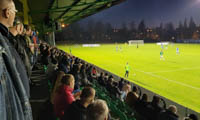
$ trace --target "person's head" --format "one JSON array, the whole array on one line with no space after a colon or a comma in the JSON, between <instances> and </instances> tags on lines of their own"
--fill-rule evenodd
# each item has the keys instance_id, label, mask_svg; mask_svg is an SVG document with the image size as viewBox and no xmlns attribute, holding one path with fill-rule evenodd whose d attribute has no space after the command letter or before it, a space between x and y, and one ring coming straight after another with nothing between
<instances>
[{"instance_id":1,"label":"person's head","mask_svg":"<svg viewBox=\"0 0 200 120\"><path fill-rule=\"evenodd\" d=\"M192 120L198 120L198 119L197 115L193 114L189 114L189 116L188 117Z\"/></svg>"},{"instance_id":2,"label":"person's head","mask_svg":"<svg viewBox=\"0 0 200 120\"><path fill-rule=\"evenodd\" d=\"M24 28L24 27L22 23L18 23L20 24L17 24L16 28L17 27L18 34L21 35L23 34Z\"/></svg>"},{"instance_id":3,"label":"person's head","mask_svg":"<svg viewBox=\"0 0 200 120\"><path fill-rule=\"evenodd\" d=\"M14 21L17 10L16 11L15 5L13 1L14 0L0 0L0 23L1 23L8 28L13 26Z\"/></svg>"},{"instance_id":4,"label":"person's head","mask_svg":"<svg viewBox=\"0 0 200 120\"><path fill-rule=\"evenodd\" d=\"M74 89L75 82L74 77L74 76L70 74L67 74L63 76L61 80L61 83L68 86L73 89Z\"/></svg>"},{"instance_id":5,"label":"person's head","mask_svg":"<svg viewBox=\"0 0 200 120\"><path fill-rule=\"evenodd\" d=\"M131 108L135 106L135 105L138 100L139 96L134 92L129 92L127 95L125 102L127 103L127 106L128 104Z\"/></svg>"},{"instance_id":6,"label":"person's head","mask_svg":"<svg viewBox=\"0 0 200 120\"><path fill-rule=\"evenodd\" d=\"M169 105L168 110L175 114L177 113L177 107L174 105Z\"/></svg>"},{"instance_id":7,"label":"person's head","mask_svg":"<svg viewBox=\"0 0 200 120\"><path fill-rule=\"evenodd\" d=\"M32 29L30 25L24 25L24 27L26 30L26 35L31 36L32 34Z\"/></svg>"},{"instance_id":8,"label":"person's head","mask_svg":"<svg viewBox=\"0 0 200 120\"><path fill-rule=\"evenodd\" d=\"M138 91L138 89L135 85L132 89L132 91L137 93Z\"/></svg>"},{"instance_id":9,"label":"person's head","mask_svg":"<svg viewBox=\"0 0 200 120\"><path fill-rule=\"evenodd\" d=\"M147 94L143 94L142 99L141 97L141 101L146 102L148 102L148 98Z\"/></svg>"},{"instance_id":10,"label":"person's head","mask_svg":"<svg viewBox=\"0 0 200 120\"><path fill-rule=\"evenodd\" d=\"M125 91L127 93L131 91L131 85L129 84L124 84L122 90L123 91Z\"/></svg>"},{"instance_id":11,"label":"person's head","mask_svg":"<svg viewBox=\"0 0 200 120\"><path fill-rule=\"evenodd\" d=\"M96 100L91 104L88 106L87 111L87 120L107 120L108 118L109 110L107 104L104 100L96 99L98 100Z\"/></svg>"},{"instance_id":12,"label":"person's head","mask_svg":"<svg viewBox=\"0 0 200 120\"><path fill-rule=\"evenodd\" d=\"M82 101L85 106L86 107L94 101L95 95L95 89L94 89L91 87L85 87L82 91L80 96L80 100Z\"/></svg>"},{"instance_id":13,"label":"person's head","mask_svg":"<svg viewBox=\"0 0 200 120\"><path fill-rule=\"evenodd\" d=\"M160 97L159 97L155 95L156 96L153 96L152 104L157 105L159 105L160 101Z\"/></svg>"},{"instance_id":14,"label":"person's head","mask_svg":"<svg viewBox=\"0 0 200 120\"><path fill-rule=\"evenodd\" d=\"M20 35L22 34L23 30L23 24L19 23L20 24L17 24L12 27L10 27L9 31L11 32L13 36Z\"/></svg>"}]
</instances>

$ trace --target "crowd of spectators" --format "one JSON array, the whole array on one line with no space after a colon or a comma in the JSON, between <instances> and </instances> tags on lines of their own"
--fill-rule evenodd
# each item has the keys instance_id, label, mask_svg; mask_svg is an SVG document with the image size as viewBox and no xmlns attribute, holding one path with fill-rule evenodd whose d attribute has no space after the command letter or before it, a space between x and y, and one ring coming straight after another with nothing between
<instances>
[{"instance_id":1,"label":"crowd of spectators","mask_svg":"<svg viewBox=\"0 0 200 120\"><path fill-rule=\"evenodd\" d=\"M143 94L142 98L140 89L122 78L120 81L115 80L113 76L103 72L100 73L94 66L57 48L39 40L37 36L37 32L29 25L24 25L21 21L16 19L14 23L16 11L13 0L0 0L0 52L1 54L0 59L1 65L5 68L0 68L5 77L5 79L1 78L0 85L0 106L6 111L0 112L0 117L3 119L9 119L21 120L25 119L27 120L32 119L29 100L30 96L30 85L34 85L34 82L30 80L32 70L37 68L37 63L41 63L44 67L44 70L47 75L52 87L51 88L50 102L53 107L53 113L55 117L61 120L106 120L110 119L109 109L106 101L99 99L95 97L96 92L93 87L94 81L106 88L106 89L111 96L124 102L131 108L133 109L148 120L179 120L176 106L170 105L167 109L164 103L163 107L159 104L164 101L159 96L154 96L152 101L149 101L147 94ZM197 120L197 117L193 113L184 119L187 120ZM11 107L2 106L7 104ZM4 100L10 98L11 100L6 101ZM7 93L3 90L10 91ZM3 80L7 80L5 84Z\"/></svg>"}]
</instances>

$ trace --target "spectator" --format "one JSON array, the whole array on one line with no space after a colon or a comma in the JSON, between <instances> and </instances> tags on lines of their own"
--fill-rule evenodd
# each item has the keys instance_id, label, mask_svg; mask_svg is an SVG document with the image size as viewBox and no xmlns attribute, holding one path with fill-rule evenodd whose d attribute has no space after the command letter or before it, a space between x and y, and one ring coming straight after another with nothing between
<instances>
[{"instance_id":1,"label":"spectator","mask_svg":"<svg viewBox=\"0 0 200 120\"><path fill-rule=\"evenodd\" d=\"M123 88L122 88L121 101L124 101L125 100L127 95L131 90L131 85L129 84L124 84Z\"/></svg>"},{"instance_id":2,"label":"spectator","mask_svg":"<svg viewBox=\"0 0 200 120\"><path fill-rule=\"evenodd\" d=\"M160 97L156 96L154 96L152 102L148 103L148 105L146 107L145 111L142 113L146 114L144 115L147 116L149 120L155 120L155 118L157 118L159 114L163 109L159 106L161 100Z\"/></svg>"},{"instance_id":3,"label":"spectator","mask_svg":"<svg viewBox=\"0 0 200 120\"><path fill-rule=\"evenodd\" d=\"M59 64L59 70L63 71L64 73L65 71L65 74L69 73L70 69L70 68L67 56L63 56L63 57L60 63Z\"/></svg>"},{"instance_id":4,"label":"spectator","mask_svg":"<svg viewBox=\"0 0 200 120\"><path fill-rule=\"evenodd\" d=\"M127 95L126 100L125 101L127 105L131 108L135 108L136 103L138 102L138 98L139 98L137 94L134 92L129 92Z\"/></svg>"},{"instance_id":5,"label":"spectator","mask_svg":"<svg viewBox=\"0 0 200 120\"><path fill-rule=\"evenodd\" d=\"M124 83L124 79L122 77L121 80L119 82L119 88L122 92L122 90Z\"/></svg>"},{"instance_id":6,"label":"spectator","mask_svg":"<svg viewBox=\"0 0 200 120\"><path fill-rule=\"evenodd\" d=\"M24 65L19 55L14 47L10 42L11 42L13 38L10 35L8 29L9 28L13 26L14 18L15 20L15 15L17 11L15 7L14 2L11 0L1 0L0 9L1 9L0 16L0 34L1 32L0 39L0 45L5 48L5 50L8 54L8 55L4 57L8 69L8 73L13 77L15 76L16 77L19 75L16 74L19 74L20 83L21 81L25 89L27 96L30 97L30 89L28 76ZM16 71L15 72L14 68L9 68L12 67L8 65L11 65L15 67ZM4 38L2 37L3 35L4 37Z\"/></svg>"},{"instance_id":7,"label":"spectator","mask_svg":"<svg viewBox=\"0 0 200 120\"><path fill-rule=\"evenodd\" d=\"M160 113L158 117L158 120L178 120L179 117L178 116L176 113L177 113L177 109L176 106L172 105L170 105L168 109L165 111Z\"/></svg>"},{"instance_id":8,"label":"spectator","mask_svg":"<svg viewBox=\"0 0 200 120\"><path fill-rule=\"evenodd\" d=\"M113 81L114 81L112 77L109 77L108 81L106 85L106 89L110 92L113 92L111 91L113 87Z\"/></svg>"},{"instance_id":9,"label":"spectator","mask_svg":"<svg viewBox=\"0 0 200 120\"><path fill-rule=\"evenodd\" d=\"M121 92L119 88L118 87L118 82L114 81L116 82L113 82L113 84L112 93L115 97L120 98L121 94Z\"/></svg>"},{"instance_id":10,"label":"spectator","mask_svg":"<svg viewBox=\"0 0 200 120\"><path fill-rule=\"evenodd\" d=\"M70 70L70 74L72 74L74 76L75 80L75 88L74 89L76 90L80 88L81 81L80 80L80 65L78 64L74 64L72 70L71 72Z\"/></svg>"},{"instance_id":11,"label":"spectator","mask_svg":"<svg viewBox=\"0 0 200 120\"><path fill-rule=\"evenodd\" d=\"M32 115L29 100L30 95L29 90L29 80L23 63L19 55L16 51L12 44L10 42L9 37L9 33L8 28L13 26L13 24L17 10L16 10L14 2L11 0L0 0L0 47L5 49L6 54L2 53L0 56L1 67L0 70L2 74L1 81L4 81L4 84L0 84L1 88L6 88L0 90L1 101L0 99L1 109L1 119L12 119L21 120L25 119L30 120L32 119ZM5 106L9 104L9 107Z\"/></svg>"},{"instance_id":12,"label":"spectator","mask_svg":"<svg viewBox=\"0 0 200 120\"><path fill-rule=\"evenodd\" d=\"M143 94L143 95L141 99L141 101L140 99L136 105L136 108L137 112L141 113L141 114L145 111L146 107L148 104L148 98L147 94Z\"/></svg>"},{"instance_id":13,"label":"spectator","mask_svg":"<svg viewBox=\"0 0 200 120\"><path fill-rule=\"evenodd\" d=\"M194 114L189 114L188 117L185 117L184 120L198 120L198 117Z\"/></svg>"},{"instance_id":14,"label":"spectator","mask_svg":"<svg viewBox=\"0 0 200 120\"><path fill-rule=\"evenodd\" d=\"M55 84L52 91L51 96L51 103L54 104L54 100L56 92L57 90L58 92L58 88L62 85L61 81L63 77L65 74L65 73L61 71L57 73L57 77L55 81Z\"/></svg>"},{"instance_id":15,"label":"spectator","mask_svg":"<svg viewBox=\"0 0 200 120\"><path fill-rule=\"evenodd\" d=\"M84 86L89 84L88 78L87 80L86 69L85 64L81 65L80 72L80 74L81 84Z\"/></svg>"},{"instance_id":16,"label":"spectator","mask_svg":"<svg viewBox=\"0 0 200 120\"><path fill-rule=\"evenodd\" d=\"M64 117L63 120L86 120L86 112L88 105L92 103L94 100L95 95L95 91L94 89L90 87L87 87L83 89L81 94L80 96L80 100L77 100L70 105L69 109L65 111Z\"/></svg>"},{"instance_id":17,"label":"spectator","mask_svg":"<svg viewBox=\"0 0 200 120\"><path fill-rule=\"evenodd\" d=\"M92 70L92 76L95 80L97 77L97 71L95 67L93 67Z\"/></svg>"},{"instance_id":18,"label":"spectator","mask_svg":"<svg viewBox=\"0 0 200 120\"><path fill-rule=\"evenodd\" d=\"M105 73L101 72L99 78L98 76L98 81L100 85L104 85L104 74Z\"/></svg>"},{"instance_id":19,"label":"spectator","mask_svg":"<svg viewBox=\"0 0 200 120\"><path fill-rule=\"evenodd\" d=\"M62 119L62 118L64 114L64 110L67 110L70 104L74 101L75 101L75 99L72 93L74 89L74 83L75 81L73 76L74 75L68 74L64 76L63 77L61 81L62 85L60 86L56 92L54 100L54 109L55 113L58 118Z\"/></svg>"},{"instance_id":20,"label":"spectator","mask_svg":"<svg viewBox=\"0 0 200 120\"><path fill-rule=\"evenodd\" d=\"M87 120L108 120L108 118L109 110L107 105L105 101L103 100L95 100L93 103L88 106L87 111Z\"/></svg>"}]
</instances>

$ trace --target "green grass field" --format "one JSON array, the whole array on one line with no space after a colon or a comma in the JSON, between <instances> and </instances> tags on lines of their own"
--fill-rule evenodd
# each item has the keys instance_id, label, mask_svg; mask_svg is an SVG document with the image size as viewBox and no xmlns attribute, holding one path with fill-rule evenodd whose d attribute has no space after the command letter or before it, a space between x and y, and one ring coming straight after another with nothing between
<instances>
[{"instance_id":1,"label":"green grass field","mask_svg":"<svg viewBox=\"0 0 200 120\"><path fill-rule=\"evenodd\" d=\"M154 44L150 44L140 45L138 49L136 46L120 45L122 47L122 51L116 51L116 45L112 45L101 45L101 47L92 48L90 47L86 48L76 45L76 46L65 46L61 45L57 47L65 51L69 52L69 47L72 49L72 54L80 58L96 65L106 70L123 77L125 73L125 65L128 61L131 67L131 68L128 80L139 85L156 93L178 103L194 110L197 112L200 112L200 45L190 44L179 44L169 45L167 49L164 50L164 54L165 60L160 60L160 54L161 46ZM179 47L180 51L180 55L176 55L176 47Z\"/></svg>"}]
</instances>

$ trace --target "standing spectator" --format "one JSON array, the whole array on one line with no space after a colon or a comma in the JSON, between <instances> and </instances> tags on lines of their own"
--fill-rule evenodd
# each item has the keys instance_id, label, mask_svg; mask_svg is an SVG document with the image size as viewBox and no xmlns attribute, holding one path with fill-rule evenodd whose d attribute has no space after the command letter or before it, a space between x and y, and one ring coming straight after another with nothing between
<instances>
[{"instance_id":1,"label":"standing spectator","mask_svg":"<svg viewBox=\"0 0 200 120\"><path fill-rule=\"evenodd\" d=\"M29 80L23 63L19 55L13 46L10 42L9 37L9 33L8 28L13 26L13 24L17 10L16 10L14 2L11 0L0 0L0 46L2 49L3 47L5 52L0 55L1 76L5 76L0 78L3 83L5 84L0 84L0 99L1 109L1 119L21 120L25 119L27 120L31 120L32 118L31 108L30 106L29 99L30 95L29 90ZM5 106L9 105L9 107Z\"/></svg>"},{"instance_id":2,"label":"standing spectator","mask_svg":"<svg viewBox=\"0 0 200 120\"><path fill-rule=\"evenodd\" d=\"M61 79L62 84L58 89L56 92L54 100L54 109L55 113L58 118L62 119L62 118L64 114L64 110L67 110L70 104L74 101L75 101L75 99L72 93L74 89L74 83L75 81L73 75L69 74L68 74L64 76L63 75L62 81Z\"/></svg>"},{"instance_id":3,"label":"standing spectator","mask_svg":"<svg viewBox=\"0 0 200 120\"><path fill-rule=\"evenodd\" d=\"M69 107L70 108L66 110L64 116L63 120L86 120L86 112L88 105L92 103L94 100L95 95L95 91L94 89L90 87L87 87L83 89L81 94L80 96L80 100L77 100L70 105Z\"/></svg>"},{"instance_id":4,"label":"standing spectator","mask_svg":"<svg viewBox=\"0 0 200 120\"><path fill-rule=\"evenodd\" d=\"M24 65L19 55L14 47L11 43L11 42L13 38L10 34L8 30L9 27L13 27L13 23L15 18L15 15L17 11L15 7L14 2L11 0L5 1L7 0L2 0L0 6L1 10L0 21L0 32L2 36L4 36L5 39L1 39L0 44L1 45L4 47L5 47L5 51L9 54L8 58L4 57L5 61L6 61L6 65L11 64L15 66L17 70L18 71L13 72L13 69L15 68L11 68L7 71L11 74L13 74L10 76L19 76L15 74L19 74L20 80L22 83L25 89L27 95L30 97L30 89L28 76ZM10 67L9 65L8 67Z\"/></svg>"},{"instance_id":5,"label":"standing spectator","mask_svg":"<svg viewBox=\"0 0 200 120\"><path fill-rule=\"evenodd\" d=\"M103 100L98 100L100 99L96 100L91 104L88 106L87 111L87 120L108 120L109 110L107 105L105 101Z\"/></svg>"}]
</instances>

